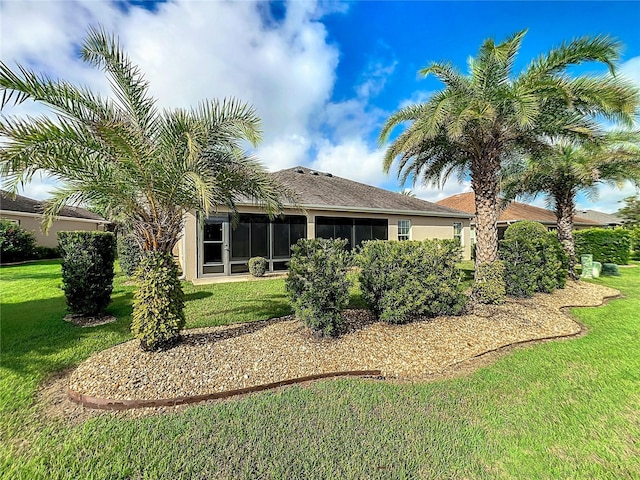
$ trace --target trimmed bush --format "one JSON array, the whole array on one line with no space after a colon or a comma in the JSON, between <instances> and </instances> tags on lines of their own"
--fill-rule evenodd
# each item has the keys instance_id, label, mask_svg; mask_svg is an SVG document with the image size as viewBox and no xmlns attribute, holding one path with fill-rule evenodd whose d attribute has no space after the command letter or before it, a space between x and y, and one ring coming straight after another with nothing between
<instances>
[{"instance_id":1,"label":"trimmed bush","mask_svg":"<svg viewBox=\"0 0 640 480\"><path fill-rule=\"evenodd\" d=\"M504 303L506 299L506 287L504 278L505 274L505 267L504 262L498 260L492 263L483 263L477 266L472 292L472 298L475 302L483 304L491 304L495 305Z\"/></svg>"},{"instance_id":2,"label":"trimmed bush","mask_svg":"<svg viewBox=\"0 0 640 480\"><path fill-rule=\"evenodd\" d=\"M603 265L602 263L601 275L604 276L620 276L619 270L617 265L612 263L604 263Z\"/></svg>"},{"instance_id":3,"label":"trimmed bush","mask_svg":"<svg viewBox=\"0 0 640 480\"><path fill-rule=\"evenodd\" d=\"M121 269L128 277L132 277L139 265L142 253L141 249L134 235L130 233L127 233L118 235L117 247L119 264Z\"/></svg>"},{"instance_id":4,"label":"trimmed bush","mask_svg":"<svg viewBox=\"0 0 640 480\"><path fill-rule=\"evenodd\" d=\"M109 232L83 231L75 232L58 232L58 238L59 246L63 253L62 274L62 281L68 307L74 313L85 315L93 315L103 312L110 302L113 286L115 251L115 236Z\"/></svg>"},{"instance_id":5,"label":"trimmed bush","mask_svg":"<svg viewBox=\"0 0 640 480\"><path fill-rule=\"evenodd\" d=\"M0 219L0 261L4 263L17 262L27 260L33 257L35 245L35 238L33 233L25 230L14 222L4 219Z\"/></svg>"},{"instance_id":6,"label":"trimmed bush","mask_svg":"<svg viewBox=\"0 0 640 480\"><path fill-rule=\"evenodd\" d=\"M184 294L179 279L178 267L171 256L155 252L145 252L141 257L139 265L134 275L138 287L134 295L131 331L140 342L142 350L152 351L171 347L180 340L180 332L184 327L186 321L184 311Z\"/></svg>"},{"instance_id":7,"label":"trimmed bush","mask_svg":"<svg viewBox=\"0 0 640 480\"><path fill-rule=\"evenodd\" d=\"M339 336L343 322L341 312L347 305L349 301L349 288L351 283L347 278L347 270L350 265L351 255L345 249L347 241L343 239L300 239L292 248L292 254L289 271L285 283L287 292L297 317L320 336Z\"/></svg>"},{"instance_id":8,"label":"trimmed bush","mask_svg":"<svg viewBox=\"0 0 640 480\"><path fill-rule=\"evenodd\" d=\"M249 269L251 275L255 277L263 277L267 269L268 264L266 259L262 257L254 257L249 259L248 265Z\"/></svg>"},{"instance_id":9,"label":"trimmed bush","mask_svg":"<svg viewBox=\"0 0 640 480\"><path fill-rule=\"evenodd\" d=\"M614 263L620 265L625 265L629 263L631 247L631 231L621 228L610 229L598 228L589 228L591 229L579 230L574 232L576 256L587 254L593 254L593 260L603 263Z\"/></svg>"},{"instance_id":10,"label":"trimmed bush","mask_svg":"<svg viewBox=\"0 0 640 480\"><path fill-rule=\"evenodd\" d=\"M630 229L630 236L632 244L632 252L630 258L633 260L640 260L640 226L636 225Z\"/></svg>"},{"instance_id":11,"label":"trimmed bush","mask_svg":"<svg viewBox=\"0 0 640 480\"><path fill-rule=\"evenodd\" d=\"M359 279L364 299L379 319L392 323L404 323L418 317L430 317L441 315L457 314L461 312L466 302L461 281L462 273L455 266L461 259L460 244L455 240L426 240L424 241L370 241L364 243L358 255L358 264L361 268Z\"/></svg>"},{"instance_id":12,"label":"trimmed bush","mask_svg":"<svg viewBox=\"0 0 640 480\"><path fill-rule=\"evenodd\" d=\"M504 262L505 270L505 282L507 294L516 297L530 297L537 292L544 292L549 293L558 288L565 288L568 271L568 260L565 252L555 234L549 231L540 223L529 221L518 221L506 229L504 237L499 246L499 257Z\"/></svg>"},{"instance_id":13,"label":"trimmed bush","mask_svg":"<svg viewBox=\"0 0 640 480\"><path fill-rule=\"evenodd\" d=\"M62 254L61 250L57 247L35 246L33 253L33 258L40 260L45 259L50 259L61 258Z\"/></svg>"}]
</instances>

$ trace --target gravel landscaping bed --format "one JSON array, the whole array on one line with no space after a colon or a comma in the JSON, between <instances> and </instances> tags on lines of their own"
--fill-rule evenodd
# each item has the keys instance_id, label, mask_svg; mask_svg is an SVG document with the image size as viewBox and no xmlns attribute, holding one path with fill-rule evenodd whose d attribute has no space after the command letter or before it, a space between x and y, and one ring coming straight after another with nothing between
<instances>
[{"instance_id":1,"label":"gravel landscaping bed","mask_svg":"<svg viewBox=\"0 0 640 480\"><path fill-rule=\"evenodd\" d=\"M504 306L478 307L472 314L423 320L404 325L390 325L376 321L367 310L349 310L345 312L347 332L338 339L319 339L292 316L247 324L187 330L182 343L166 351L151 353L141 351L135 340L105 350L91 357L77 367L70 377L68 386L72 390L86 396L117 400L149 400L201 395L243 388L322 373L356 370L381 370L384 377L403 379L422 379L442 373L464 361L514 343L577 334L582 328L561 310L565 306L598 306L606 298L618 295L617 290L582 282L569 282L566 289L550 294L538 294L533 299L509 300Z\"/></svg>"}]
</instances>

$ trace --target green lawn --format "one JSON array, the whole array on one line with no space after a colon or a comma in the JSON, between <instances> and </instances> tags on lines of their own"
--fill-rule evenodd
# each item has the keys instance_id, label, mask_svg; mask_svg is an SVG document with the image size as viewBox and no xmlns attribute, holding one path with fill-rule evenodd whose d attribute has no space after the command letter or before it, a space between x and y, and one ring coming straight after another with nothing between
<instances>
[{"instance_id":1,"label":"green lawn","mask_svg":"<svg viewBox=\"0 0 640 480\"><path fill-rule=\"evenodd\" d=\"M585 478L640 478L640 301L640 268L621 269L622 277L597 280L624 292L625 298L596 309L578 309L574 312L589 329L589 335L574 340L553 342L520 349L467 378L423 384L400 384L363 380L334 380L253 395L214 404L194 406L177 413L132 420L107 414L75 426L43 418L33 400L37 386L49 374L81 361L92 353L130 338L128 329L133 287L124 285L122 276L116 279L111 312L120 319L115 323L84 330L62 322L64 307L57 261L0 268L1 330L0 397L0 477L5 478L108 478ZM282 279L195 287L186 285L188 327L220 324L279 316L290 312ZM352 305L360 305L358 291L353 290Z\"/></svg>"}]
</instances>

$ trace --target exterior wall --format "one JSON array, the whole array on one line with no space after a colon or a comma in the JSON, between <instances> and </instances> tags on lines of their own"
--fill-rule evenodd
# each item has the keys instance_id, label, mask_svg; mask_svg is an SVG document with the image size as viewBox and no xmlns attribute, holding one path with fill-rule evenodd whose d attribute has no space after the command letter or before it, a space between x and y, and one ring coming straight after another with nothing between
<instances>
[{"instance_id":1,"label":"exterior wall","mask_svg":"<svg viewBox=\"0 0 640 480\"><path fill-rule=\"evenodd\" d=\"M11 220L19 221L20 226L25 230L33 232L35 236L36 244L40 246L55 247L58 245L57 234L60 231L104 231L104 226L102 223L88 220L66 218L58 218L51 226L48 233L44 234L41 230L41 217L38 215L24 215L17 212L13 213L2 213L1 218Z\"/></svg>"},{"instance_id":2,"label":"exterior wall","mask_svg":"<svg viewBox=\"0 0 640 480\"><path fill-rule=\"evenodd\" d=\"M470 218L436 217L430 217L360 212L311 209L305 211L297 210L286 210L284 215L307 215L307 238L315 238L315 216L361 218L370 218L387 219L389 223L389 228L388 232L390 240L397 240L398 234L398 220L411 220L410 236L411 240L437 239L454 239L454 222L462 223L463 258L467 260L471 258L470 224ZM177 248L180 262L186 280L192 280L200 275L199 245L200 235L195 214L191 213L186 215L184 235ZM248 206L239 208L241 213L253 214L264 214L264 210L259 207ZM229 211L219 211L224 214Z\"/></svg>"},{"instance_id":3,"label":"exterior wall","mask_svg":"<svg viewBox=\"0 0 640 480\"><path fill-rule=\"evenodd\" d=\"M411 240L439 239L451 239L454 237L453 226L454 221L462 223L463 229L463 258L467 260L471 258L470 225L470 218L438 217L430 217L420 216L379 214L373 213L341 212L329 210L307 210L308 220L308 238L315 238L315 216L341 217L360 218L374 218L387 219L389 223L389 240L397 240L398 236L398 220L410 220L411 224L410 237Z\"/></svg>"}]
</instances>

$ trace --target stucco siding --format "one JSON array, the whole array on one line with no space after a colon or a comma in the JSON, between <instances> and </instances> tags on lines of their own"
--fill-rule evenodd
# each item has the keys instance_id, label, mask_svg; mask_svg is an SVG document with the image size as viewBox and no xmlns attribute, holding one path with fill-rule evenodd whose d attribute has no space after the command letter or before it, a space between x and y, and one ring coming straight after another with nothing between
<instances>
[{"instance_id":1,"label":"stucco siding","mask_svg":"<svg viewBox=\"0 0 640 480\"><path fill-rule=\"evenodd\" d=\"M358 212L312 209L302 211L298 209L285 209L285 215L307 215L307 238L315 238L315 221L317 216L332 217L365 218L384 219L388 220L388 234L390 240L398 240L398 220L411 220L411 239L415 240L434 239L454 239L454 222L462 223L463 249L463 258L471 259L470 224L470 219L449 217L406 215L398 215L368 212ZM194 214L190 213L185 216L185 227L184 240L179 242L180 262L187 280L192 280L200 275L199 242L199 227ZM256 206L244 206L239 208L240 213L255 214L264 214L264 210ZM216 214L227 214L229 211L221 211Z\"/></svg>"},{"instance_id":2,"label":"stucco siding","mask_svg":"<svg viewBox=\"0 0 640 480\"><path fill-rule=\"evenodd\" d=\"M104 230L102 223L61 218L56 219L46 235L41 231L41 216L34 216L22 215L18 213L2 213L1 217L4 219L19 221L20 226L25 230L33 232L36 240L36 244L40 246L55 247L58 245L57 233L61 231L87 231Z\"/></svg>"}]
</instances>

